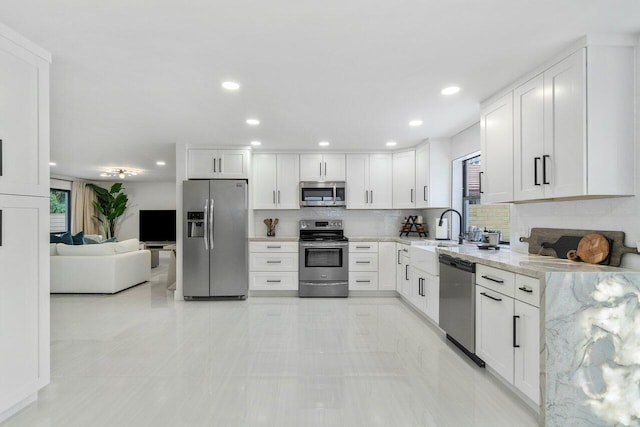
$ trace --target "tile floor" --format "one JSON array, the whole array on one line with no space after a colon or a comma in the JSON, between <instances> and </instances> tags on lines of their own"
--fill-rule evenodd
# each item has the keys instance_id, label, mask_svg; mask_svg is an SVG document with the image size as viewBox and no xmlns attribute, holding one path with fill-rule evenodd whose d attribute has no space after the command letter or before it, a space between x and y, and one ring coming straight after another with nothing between
<instances>
[{"instance_id":1,"label":"tile floor","mask_svg":"<svg viewBox=\"0 0 640 427\"><path fill-rule=\"evenodd\" d=\"M488 374L460 356L459 352L399 300L390 298L309 299L287 298L251 298L245 301L175 302L164 281L166 268L162 263L152 281L113 296L52 296L52 383L41 391L39 400L4 423L3 427L28 426L469 426L536 426L535 416Z\"/></svg>"}]
</instances>

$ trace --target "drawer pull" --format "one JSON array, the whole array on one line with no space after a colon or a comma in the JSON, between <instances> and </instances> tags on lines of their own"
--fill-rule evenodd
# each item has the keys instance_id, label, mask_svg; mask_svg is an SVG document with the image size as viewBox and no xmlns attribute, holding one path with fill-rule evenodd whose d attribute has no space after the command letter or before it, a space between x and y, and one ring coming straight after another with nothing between
<instances>
[{"instance_id":1,"label":"drawer pull","mask_svg":"<svg viewBox=\"0 0 640 427\"><path fill-rule=\"evenodd\" d=\"M281 260L273 261L271 260L266 261L267 264L278 264L283 262Z\"/></svg>"},{"instance_id":2,"label":"drawer pull","mask_svg":"<svg viewBox=\"0 0 640 427\"><path fill-rule=\"evenodd\" d=\"M369 249L372 247L370 246L356 246L357 249Z\"/></svg>"},{"instance_id":3,"label":"drawer pull","mask_svg":"<svg viewBox=\"0 0 640 427\"><path fill-rule=\"evenodd\" d=\"M268 280L265 282L270 283L281 283L281 280Z\"/></svg>"},{"instance_id":4,"label":"drawer pull","mask_svg":"<svg viewBox=\"0 0 640 427\"><path fill-rule=\"evenodd\" d=\"M372 281L368 280L356 280L357 283L369 283Z\"/></svg>"},{"instance_id":5,"label":"drawer pull","mask_svg":"<svg viewBox=\"0 0 640 427\"><path fill-rule=\"evenodd\" d=\"M528 289L528 288L524 286L517 289L519 289L520 290L527 293L533 293L533 290L532 289Z\"/></svg>"},{"instance_id":6,"label":"drawer pull","mask_svg":"<svg viewBox=\"0 0 640 427\"><path fill-rule=\"evenodd\" d=\"M487 294L483 292L481 292L481 296L482 295L491 299L495 301L502 301L502 299L500 298L496 298Z\"/></svg>"},{"instance_id":7,"label":"drawer pull","mask_svg":"<svg viewBox=\"0 0 640 427\"><path fill-rule=\"evenodd\" d=\"M504 280L497 279L487 275L480 276L487 280L495 282L495 283L504 284Z\"/></svg>"},{"instance_id":8,"label":"drawer pull","mask_svg":"<svg viewBox=\"0 0 640 427\"><path fill-rule=\"evenodd\" d=\"M279 249L282 247L279 245L277 245L272 246L267 246L268 249Z\"/></svg>"},{"instance_id":9,"label":"drawer pull","mask_svg":"<svg viewBox=\"0 0 640 427\"><path fill-rule=\"evenodd\" d=\"M356 264L370 264L371 261L356 261Z\"/></svg>"}]
</instances>

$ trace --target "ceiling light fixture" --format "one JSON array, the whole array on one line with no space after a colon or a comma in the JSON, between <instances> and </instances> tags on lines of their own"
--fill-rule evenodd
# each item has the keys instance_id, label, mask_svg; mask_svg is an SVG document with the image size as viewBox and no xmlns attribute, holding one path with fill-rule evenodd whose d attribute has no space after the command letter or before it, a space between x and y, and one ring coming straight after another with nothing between
<instances>
[{"instance_id":1,"label":"ceiling light fixture","mask_svg":"<svg viewBox=\"0 0 640 427\"><path fill-rule=\"evenodd\" d=\"M446 95L452 95L457 93L460 91L460 87L456 86L449 86L451 87L447 87L441 90L441 94Z\"/></svg>"},{"instance_id":2,"label":"ceiling light fixture","mask_svg":"<svg viewBox=\"0 0 640 427\"><path fill-rule=\"evenodd\" d=\"M387 143L386 141L386 146L391 147L396 146L397 144L397 142L393 141L388 141Z\"/></svg>"},{"instance_id":3,"label":"ceiling light fixture","mask_svg":"<svg viewBox=\"0 0 640 427\"><path fill-rule=\"evenodd\" d=\"M260 146L261 144L261 142L259 141L251 141L250 145L251 144L253 146Z\"/></svg>"},{"instance_id":4,"label":"ceiling light fixture","mask_svg":"<svg viewBox=\"0 0 640 427\"><path fill-rule=\"evenodd\" d=\"M260 124L260 120L252 118L248 119L246 121L247 124L252 126L256 126Z\"/></svg>"},{"instance_id":5,"label":"ceiling light fixture","mask_svg":"<svg viewBox=\"0 0 640 427\"><path fill-rule=\"evenodd\" d=\"M49 162L49 166L55 166L58 164L55 162Z\"/></svg>"},{"instance_id":6,"label":"ceiling light fixture","mask_svg":"<svg viewBox=\"0 0 640 427\"><path fill-rule=\"evenodd\" d=\"M419 119L416 119L409 122L409 126L414 127L421 126L423 123L423 121Z\"/></svg>"},{"instance_id":7,"label":"ceiling light fixture","mask_svg":"<svg viewBox=\"0 0 640 427\"><path fill-rule=\"evenodd\" d=\"M331 144L327 141L322 141L317 144L320 146L325 147L330 145Z\"/></svg>"},{"instance_id":8,"label":"ceiling light fixture","mask_svg":"<svg viewBox=\"0 0 640 427\"><path fill-rule=\"evenodd\" d=\"M156 165L161 166L165 166L166 164L166 162L164 161L158 161L157 160Z\"/></svg>"},{"instance_id":9,"label":"ceiling light fixture","mask_svg":"<svg viewBox=\"0 0 640 427\"><path fill-rule=\"evenodd\" d=\"M104 172L99 175L102 177L117 177L124 180L127 176L135 176L142 172L142 170L138 169L119 167L113 168L106 168Z\"/></svg>"},{"instance_id":10,"label":"ceiling light fixture","mask_svg":"<svg viewBox=\"0 0 640 427\"><path fill-rule=\"evenodd\" d=\"M232 91L238 90L240 87L240 85L236 82L230 81L226 81L221 83L221 85L224 89Z\"/></svg>"}]
</instances>

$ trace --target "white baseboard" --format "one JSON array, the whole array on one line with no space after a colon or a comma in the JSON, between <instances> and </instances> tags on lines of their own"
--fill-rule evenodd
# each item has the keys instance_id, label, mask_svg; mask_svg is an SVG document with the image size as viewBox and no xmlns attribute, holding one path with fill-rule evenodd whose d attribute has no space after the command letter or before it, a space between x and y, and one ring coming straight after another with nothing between
<instances>
[{"instance_id":1,"label":"white baseboard","mask_svg":"<svg viewBox=\"0 0 640 427\"><path fill-rule=\"evenodd\" d=\"M38 397L38 393L37 392L30 395L24 399L8 409L0 413L0 424L6 420L14 415L23 409L27 406L36 401Z\"/></svg>"}]
</instances>

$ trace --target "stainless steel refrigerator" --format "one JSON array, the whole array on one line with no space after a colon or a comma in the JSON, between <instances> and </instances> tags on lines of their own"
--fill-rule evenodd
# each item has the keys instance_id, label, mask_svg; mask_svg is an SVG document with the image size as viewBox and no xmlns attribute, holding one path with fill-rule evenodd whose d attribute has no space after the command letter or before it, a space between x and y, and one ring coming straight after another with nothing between
<instances>
[{"instance_id":1,"label":"stainless steel refrigerator","mask_svg":"<svg viewBox=\"0 0 640 427\"><path fill-rule=\"evenodd\" d=\"M190 180L183 182L183 289L185 298L228 297L246 297L248 292L248 207L247 182L243 180Z\"/></svg>"}]
</instances>

